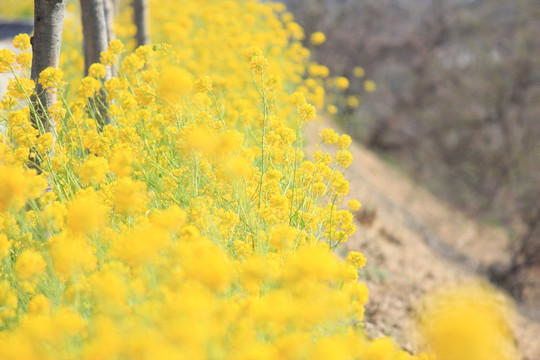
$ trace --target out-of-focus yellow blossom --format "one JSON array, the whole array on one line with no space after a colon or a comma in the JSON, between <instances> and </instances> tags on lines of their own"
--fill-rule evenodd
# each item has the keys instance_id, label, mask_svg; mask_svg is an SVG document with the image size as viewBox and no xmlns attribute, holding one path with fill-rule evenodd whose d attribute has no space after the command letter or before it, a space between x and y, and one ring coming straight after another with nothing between
<instances>
[{"instance_id":1,"label":"out-of-focus yellow blossom","mask_svg":"<svg viewBox=\"0 0 540 360\"><path fill-rule=\"evenodd\" d=\"M0 325L3 325L5 321L16 316L17 311L18 307L18 298L16 292L11 287L9 282L5 280L0 280Z\"/></svg>"},{"instance_id":2,"label":"out-of-focus yellow blossom","mask_svg":"<svg viewBox=\"0 0 540 360\"><path fill-rule=\"evenodd\" d=\"M187 251L185 260L184 270L187 277L199 282L210 289L219 293L225 291L233 279L232 266L227 258L217 246L208 240L202 240L186 246L185 252ZM204 258L197 255L204 253Z\"/></svg>"},{"instance_id":3,"label":"out-of-focus yellow blossom","mask_svg":"<svg viewBox=\"0 0 540 360\"><path fill-rule=\"evenodd\" d=\"M173 66L164 68L161 72L159 83L159 94L162 99L171 102L181 101L183 97L191 91L193 87L193 78L191 74L183 68Z\"/></svg>"},{"instance_id":4,"label":"out-of-focus yellow blossom","mask_svg":"<svg viewBox=\"0 0 540 360\"><path fill-rule=\"evenodd\" d=\"M29 313L33 314L40 313L46 314L50 312L51 308L51 301L45 295L41 294L37 294L37 295L33 297L30 301L28 305L28 309Z\"/></svg>"},{"instance_id":5,"label":"out-of-focus yellow blossom","mask_svg":"<svg viewBox=\"0 0 540 360\"><path fill-rule=\"evenodd\" d=\"M289 100L290 104L295 105L293 106L298 106L302 105L306 103L306 99L304 94L300 92L296 92L291 95L290 96Z\"/></svg>"},{"instance_id":6,"label":"out-of-focus yellow blossom","mask_svg":"<svg viewBox=\"0 0 540 360\"><path fill-rule=\"evenodd\" d=\"M342 77L337 77L335 80L335 86L339 89L344 90L348 88L349 86L349 81L346 77L340 76Z\"/></svg>"},{"instance_id":7,"label":"out-of-focus yellow blossom","mask_svg":"<svg viewBox=\"0 0 540 360\"><path fill-rule=\"evenodd\" d=\"M334 105L328 105L326 110L327 110L328 113L333 115L337 113L338 111L337 107Z\"/></svg>"},{"instance_id":8,"label":"out-of-focus yellow blossom","mask_svg":"<svg viewBox=\"0 0 540 360\"><path fill-rule=\"evenodd\" d=\"M312 44L315 45L319 45L323 44L326 40L326 37L324 33L322 32L314 32L313 34L312 32L310 39Z\"/></svg>"},{"instance_id":9,"label":"out-of-focus yellow blossom","mask_svg":"<svg viewBox=\"0 0 540 360\"><path fill-rule=\"evenodd\" d=\"M0 212L5 211L14 206L22 206L26 200L38 197L46 187L45 181L42 177L36 176L34 172L29 170L26 171L18 168L0 165Z\"/></svg>"},{"instance_id":10,"label":"out-of-focus yellow blossom","mask_svg":"<svg viewBox=\"0 0 540 360\"><path fill-rule=\"evenodd\" d=\"M501 360L511 360L521 358L518 354L509 320L512 316L509 300L486 285L468 284L444 288L434 292L425 297L418 319L419 329L429 349L435 354L437 359L444 360L482 360L486 359Z\"/></svg>"},{"instance_id":11,"label":"out-of-focus yellow blossom","mask_svg":"<svg viewBox=\"0 0 540 360\"><path fill-rule=\"evenodd\" d=\"M170 241L170 236L165 230L159 227L146 226L142 225L122 235L115 243L113 249L114 254L120 259L124 260L128 266L134 267L155 262L159 259L160 252L166 248Z\"/></svg>"},{"instance_id":12,"label":"out-of-focus yellow blossom","mask_svg":"<svg viewBox=\"0 0 540 360\"><path fill-rule=\"evenodd\" d=\"M123 215L135 214L144 212L146 204L148 203L149 199L145 183L139 181L135 181L125 176L116 183L113 192L113 202L115 211Z\"/></svg>"},{"instance_id":13,"label":"out-of-focus yellow blossom","mask_svg":"<svg viewBox=\"0 0 540 360\"><path fill-rule=\"evenodd\" d=\"M245 159L238 157L231 157L225 161L224 165L225 169L225 173L228 178L234 181L240 181L249 177L253 170L251 164Z\"/></svg>"},{"instance_id":14,"label":"out-of-focus yellow blossom","mask_svg":"<svg viewBox=\"0 0 540 360\"><path fill-rule=\"evenodd\" d=\"M253 46L250 47L243 50L243 54L244 58L248 61L251 61L253 57L260 56L264 55L263 54L262 51L259 47Z\"/></svg>"},{"instance_id":15,"label":"out-of-focus yellow blossom","mask_svg":"<svg viewBox=\"0 0 540 360\"><path fill-rule=\"evenodd\" d=\"M9 253L12 243L7 237L7 235L3 233L0 233L0 259L1 259L9 254Z\"/></svg>"},{"instance_id":16,"label":"out-of-focus yellow blossom","mask_svg":"<svg viewBox=\"0 0 540 360\"><path fill-rule=\"evenodd\" d=\"M110 169L119 177L125 177L130 176L133 170L134 158L133 152L127 148L118 148L114 153L110 161Z\"/></svg>"},{"instance_id":17,"label":"out-of-focus yellow blossom","mask_svg":"<svg viewBox=\"0 0 540 360\"><path fill-rule=\"evenodd\" d=\"M85 233L99 231L105 224L107 210L103 202L90 188L89 190L78 193L68 205L67 209L66 226L74 233Z\"/></svg>"},{"instance_id":18,"label":"out-of-focus yellow blossom","mask_svg":"<svg viewBox=\"0 0 540 360\"><path fill-rule=\"evenodd\" d=\"M308 69L310 75L314 77L318 77L325 78L329 76L329 70L327 66L316 64L310 64L309 68Z\"/></svg>"},{"instance_id":19,"label":"out-of-focus yellow blossom","mask_svg":"<svg viewBox=\"0 0 540 360\"><path fill-rule=\"evenodd\" d=\"M364 77L365 75L365 70L361 67L354 67L353 69L353 73L355 77L360 78Z\"/></svg>"},{"instance_id":20,"label":"out-of-focus yellow blossom","mask_svg":"<svg viewBox=\"0 0 540 360\"><path fill-rule=\"evenodd\" d=\"M364 90L367 92L374 92L376 89L376 85L374 81L370 80L366 80L365 82L364 80Z\"/></svg>"},{"instance_id":21,"label":"out-of-focus yellow blossom","mask_svg":"<svg viewBox=\"0 0 540 360\"><path fill-rule=\"evenodd\" d=\"M82 181L86 184L99 184L105 181L107 173L109 172L109 165L106 159L99 157L93 156L89 156L79 169L78 173ZM120 170L123 174L127 173L131 173L131 168L129 165L129 170ZM122 165L118 167L123 168Z\"/></svg>"},{"instance_id":22,"label":"out-of-focus yellow blossom","mask_svg":"<svg viewBox=\"0 0 540 360\"><path fill-rule=\"evenodd\" d=\"M296 240L298 236L297 229L287 225L281 225L272 229L272 230L269 236L269 241L272 246L276 249L283 251L291 248Z\"/></svg>"},{"instance_id":23,"label":"out-of-focus yellow blossom","mask_svg":"<svg viewBox=\"0 0 540 360\"><path fill-rule=\"evenodd\" d=\"M25 250L18 255L15 264L15 270L17 277L23 280L30 280L44 273L46 267L46 263L42 256L40 252L33 250Z\"/></svg>"},{"instance_id":24,"label":"out-of-focus yellow blossom","mask_svg":"<svg viewBox=\"0 0 540 360\"><path fill-rule=\"evenodd\" d=\"M346 100L347 102L348 107L352 108L353 109L357 108L359 106L360 102L358 98L359 97L354 96L350 95L352 96L348 96Z\"/></svg>"},{"instance_id":25,"label":"out-of-focus yellow blossom","mask_svg":"<svg viewBox=\"0 0 540 360\"><path fill-rule=\"evenodd\" d=\"M49 253L51 257L53 267L60 281L67 281L72 277L80 274L89 273L95 270L97 265L97 258L95 254L96 250L86 239L79 234L75 234L63 232L58 235L51 237L47 245Z\"/></svg>"}]
</instances>

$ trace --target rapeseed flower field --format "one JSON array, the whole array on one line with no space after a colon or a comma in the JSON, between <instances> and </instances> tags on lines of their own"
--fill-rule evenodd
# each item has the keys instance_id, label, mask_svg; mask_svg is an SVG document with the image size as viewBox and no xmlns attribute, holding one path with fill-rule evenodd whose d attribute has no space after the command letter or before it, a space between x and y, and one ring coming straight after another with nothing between
<instances>
[{"instance_id":1,"label":"rapeseed flower field","mask_svg":"<svg viewBox=\"0 0 540 360\"><path fill-rule=\"evenodd\" d=\"M58 92L58 102L48 110L48 121L55 124L51 133L33 124L31 99L36 85L28 79L31 60L30 38L23 34L13 40L18 53L0 50L0 71L17 73L0 102L0 120L6 127L0 137L0 360L52 359L358 359L430 359L432 355L413 355L400 349L390 338L368 339L363 330L364 306L368 300L368 288L358 280L358 271L367 261L360 252L350 252L344 261L331 252L355 232L352 212L361 206L357 200L342 203L350 188L343 172L352 163L351 138L328 129L321 132L321 142L334 147L332 152L316 151L312 161L304 155L303 127L325 106L326 67L312 62L303 44L304 32L281 3L213 0L155 1L151 2L153 45L134 47L131 41L114 40L83 79L77 9L68 9L60 68L42 71L39 81L47 91ZM133 35L130 13L119 12L115 31L121 39ZM104 91L110 123L104 123L95 105ZM313 35L313 43L324 43L323 33ZM347 88L347 78L337 78L338 87Z\"/></svg>"}]
</instances>

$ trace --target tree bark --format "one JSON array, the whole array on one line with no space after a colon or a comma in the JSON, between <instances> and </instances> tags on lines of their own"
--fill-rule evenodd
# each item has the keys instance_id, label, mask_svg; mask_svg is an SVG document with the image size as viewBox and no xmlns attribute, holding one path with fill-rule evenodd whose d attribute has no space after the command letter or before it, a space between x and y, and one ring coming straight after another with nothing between
<instances>
[{"instance_id":1,"label":"tree bark","mask_svg":"<svg viewBox=\"0 0 540 360\"><path fill-rule=\"evenodd\" d=\"M149 43L148 15L148 0L133 0L134 20L137 30L136 34L137 46L145 45Z\"/></svg>"},{"instance_id":2,"label":"tree bark","mask_svg":"<svg viewBox=\"0 0 540 360\"><path fill-rule=\"evenodd\" d=\"M83 35L83 42L85 61L85 75L88 75L89 68L92 64L100 62L100 57L101 53L106 51L110 40L108 32L110 30L107 25L105 0L80 0L81 8ZM105 99L106 96L102 88L95 98L89 100L89 113L93 116L100 126L110 123L110 118L107 113L108 107ZM111 77L108 70L106 80Z\"/></svg>"},{"instance_id":3,"label":"tree bark","mask_svg":"<svg viewBox=\"0 0 540 360\"><path fill-rule=\"evenodd\" d=\"M91 65L100 61L100 54L107 50L108 42L109 41L108 37L107 24L105 12L104 0L80 0L82 17L83 39L84 44L85 66L85 75L88 75L88 70Z\"/></svg>"},{"instance_id":4,"label":"tree bark","mask_svg":"<svg viewBox=\"0 0 540 360\"><path fill-rule=\"evenodd\" d=\"M33 55L31 70L31 79L35 81L36 85L36 96L32 97L33 113L33 121L35 126L55 135L56 122L54 118L48 116L47 111L57 100L57 96L56 91L47 91L39 82L39 76L42 71L49 67L57 68L59 64L59 60L62 37L63 22L65 10L65 0L34 0L34 34L31 39Z\"/></svg>"},{"instance_id":5,"label":"tree bark","mask_svg":"<svg viewBox=\"0 0 540 360\"><path fill-rule=\"evenodd\" d=\"M113 28L114 22L115 7L114 2L113 0L104 0L104 8L106 25L108 41L114 40L116 38L114 32Z\"/></svg>"}]
</instances>

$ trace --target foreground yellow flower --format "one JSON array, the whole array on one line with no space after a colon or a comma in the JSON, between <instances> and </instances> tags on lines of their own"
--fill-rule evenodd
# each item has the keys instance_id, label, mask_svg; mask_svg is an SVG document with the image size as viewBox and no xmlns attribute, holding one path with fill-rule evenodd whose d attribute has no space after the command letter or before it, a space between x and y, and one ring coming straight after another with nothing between
<instances>
[{"instance_id":1,"label":"foreground yellow flower","mask_svg":"<svg viewBox=\"0 0 540 360\"><path fill-rule=\"evenodd\" d=\"M40 176L35 175L35 171L27 170L20 169L22 168L6 166L0 164L0 212L5 211L12 207L19 207L23 205L24 201L38 197L46 187L45 179Z\"/></svg>"},{"instance_id":2,"label":"foreground yellow flower","mask_svg":"<svg viewBox=\"0 0 540 360\"><path fill-rule=\"evenodd\" d=\"M44 273L46 267L46 263L42 256L39 252L32 250L24 250L17 258L15 265L15 271L18 277L23 280L30 280Z\"/></svg>"},{"instance_id":3,"label":"foreground yellow flower","mask_svg":"<svg viewBox=\"0 0 540 360\"><path fill-rule=\"evenodd\" d=\"M508 360L519 359L515 346L514 338L509 321L512 316L508 301L505 297L486 285L467 284L441 289L425 297L418 321L420 331L429 349L434 352L438 360Z\"/></svg>"}]
</instances>

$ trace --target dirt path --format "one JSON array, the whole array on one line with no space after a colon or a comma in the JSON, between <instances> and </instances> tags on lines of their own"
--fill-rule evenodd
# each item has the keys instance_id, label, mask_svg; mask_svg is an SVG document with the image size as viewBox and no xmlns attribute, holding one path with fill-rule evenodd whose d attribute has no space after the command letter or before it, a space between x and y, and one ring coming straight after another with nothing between
<instances>
[{"instance_id":1,"label":"dirt path","mask_svg":"<svg viewBox=\"0 0 540 360\"><path fill-rule=\"evenodd\" d=\"M349 198L357 198L364 206L356 215L358 230L345 246L345 250L358 250L366 255L368 262L363 275L370 290L370 302L366 309L366 330L370 336L392 335L404 348L412 351L416 350L413 332L413 311L418 299L427 291L440 286L470 280L480 280L482 272L490 265L496 263L507 263L510 259L506 250L510 241L502 230L480 225L439 201L408 178L391 167L361 145L353 143L350 149L355 160L347 171L347 177L351 182ZM521 350L528 360L540 360L540 341L536 340L540 332L540 323L518 314L515 327L516 337ZM308 140L308 154L312 153L315 145L319 143L318 132L325 127L338 128L324 119L322 123L310 122L306 130L306 136Z\"/></svg>"}]
</instances>

